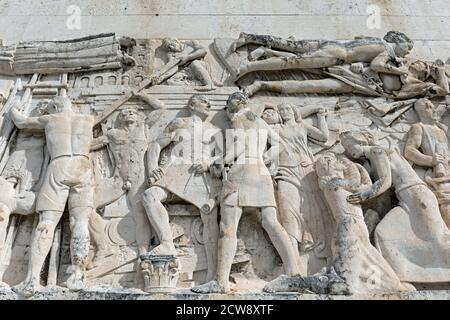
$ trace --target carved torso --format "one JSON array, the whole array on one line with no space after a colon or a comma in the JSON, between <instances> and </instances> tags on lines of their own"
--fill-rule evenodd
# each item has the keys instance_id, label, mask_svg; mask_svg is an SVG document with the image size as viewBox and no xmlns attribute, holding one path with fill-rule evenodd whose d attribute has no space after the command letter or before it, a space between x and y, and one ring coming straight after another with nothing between
<instances>
[{"instance_id":1,"label":"carved torso","mask_svg":"<svg viewBox=\"0 0 450 320\"><path fill-rule=\"evenodd\" d=\"M148 146L147 140L145 134L143 125L139 125L133 127L121 129L113 129L107 132L107 134L109 141L109 147L114 157L116 169L124 180L135 181L138 179L143 180L145 176L145 156Z\"/></svg>"},{"instance_id":2,"label":"carved torso","mask_svg":"<svg viewBox=\"0 0 450 320\"><path fill-rule=\"evenodd\" d=\"M450 153L448 147L448 142L446 134L443 130L436 125L426 124L422 123L417 124L422 128L422 141L421 148L425 155L432 155L435 153L439 153L450 157Z\"/></svg>"},{"instance_id":3,"label":"carved torso","mask_svg":"<svg viewBox=\"0 0 450 320\"><path fill-rule=\"evenodd\" d=\"M403 189L416 185L424 184L424 183L417 174L404 157L396 150L384 150L380 148L376 148L371 152L386 152L389 158L390 162L390 166L392 178L392 182L393 186L397 192Z\"/></svg>"},{"instance_id":4,"label":"carved torso","mask_svg":"<svg viewBox=\"0 0 450 320\"><path fill-rule=\"evenodd\" d=\"M312 165L314 162L314 157L308 147L308 138L306 129L303 125L299 124L295 126L283 125L280 126L278 131L277 131L285 144L283 150L280 154L280 166L296 166L300 165L305 166Z\"/></svg>"},{"instance_id":5,"label":"carved torso","mask_svg":"<svg viewBox=\"0 0 450 320\"><path fill-rule=\"evenodd\" d=\"M52 159L62 156L67 156L78 155L89 156L91 141L92 143L93 137L92 130L94 122L93 116L76 114L69 115L61 113L44 116L49 118L45 127L45 131L48 150Z\"/></svg>"},{"instance_id":6,"label":"carved torso","mask_svg":"<svg viewBox=\"0 0 450 320\"><path fill-rule=\"evenodd\" d=\"M173 144L172 155L174 162L194 163L202 160L207 161L211 159L215 141L214 142L215 136L220 130L208 122L194 121L191 118L183 119L183 127L176 130L174 134L174 140Z\"/></svg>"}]
</instances>

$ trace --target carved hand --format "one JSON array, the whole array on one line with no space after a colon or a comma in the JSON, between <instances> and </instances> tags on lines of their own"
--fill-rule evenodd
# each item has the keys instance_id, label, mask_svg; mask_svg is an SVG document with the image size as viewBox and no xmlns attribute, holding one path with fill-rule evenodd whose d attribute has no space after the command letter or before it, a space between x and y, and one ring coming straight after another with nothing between
<instances>
[{"instance_id":1,"label":"carved hand","mask_svg":"<svg viewBox=\"0 0 450 320\"><path fill-rule=\"evenodd\" d=\"M208 171L209 167L209 164L205 162L198 162L194 164L193 167L196 174L201 174Z\"/></svg>"},{"instance_id":2,"label":"carved hand","mask_svg":"<svg viewBox=\"0 0 450 320\"><path fill-rule=\"evenodd\" d=\"M217 158L211 165L211 171L214 176L219 177L220 177L225 167L224 163L222 158Z\"/></svg>"},{"instance_id":3,"label":"carved hand","mask_svg":"<svg viewBox=\"0 0 450 320\"><path fill-rule=\"evenodd\" d=\"M446 159L444 155L435 153L433 156L432 161L432 166L437 166L435 165L441 164L446 162Z\"/></svg>"},{"instance_id":4,"label":"carved hand","mask_svg":"<svg viewBox=\"0 0 450 320\"><path fill-rule=\"evenodd\" d=\"M249 58L250 61L255 61L264 56L266 52L266 48L263 47L259 47L251 52Z\"/></svg>"},{"instance_id":5,"label":"carved hand","mask_svg":"<svg viewBox=\"0 0 450 320\"><path fill-rule=\"evenodd\" d=\"M132 185L132 183L131 182L127 180L123 185L122 188L125 192L126 191L130 190L130 189Z\"/></svg>"},{"instance_id":6,"label":"carved hand","mask_svg":"<svg viewBox=\"0 0 450 320\"><path fill-rule=\"evenodd\" d=\"M353 63L352 65L351 63L350 70L354 73L362 73L363 69L364 71L364 67L363 63Z\"/></svg>"},{"instance_id":7,"label":"carved hand","mask_svg":"<svg viewBox=\"0 0 450 320\"><path fill-rule=\"evenodd\" d=\"M151 186L152 185L163 177L165 173L163 169L163 168L160 167L152 171L148 180L148 184Z\"/></svg>"},{"instance_id":8,"label":"carved hand","mask_svg":"<svg viewBox=\"0 0 450 320\"><path fill-rule=\"evenodd\" d=\"M363 202L364 200L364 198L362 192L357 192L359 193L355 193L347 197L347 201L352 204L359 204Z\"/></svg>"},{"instance_id":9,"label":"carved hand","mask_svg":"<svg viewBox=\"0 0 450 320\"><path fill-rule=\"evenodd\" d=\"M271 165L269 164L273 161L271 157L266 153L263 156L263 161L265 165Z\"/></svg>"}]
</instances>

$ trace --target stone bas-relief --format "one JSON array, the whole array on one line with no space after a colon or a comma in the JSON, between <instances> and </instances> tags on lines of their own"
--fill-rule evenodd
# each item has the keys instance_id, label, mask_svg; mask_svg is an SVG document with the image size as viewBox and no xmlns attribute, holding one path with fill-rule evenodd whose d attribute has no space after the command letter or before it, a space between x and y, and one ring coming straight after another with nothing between
<instances>
[{"instance_id":1,"label":"stone bas-relief","mask_svg":"<svg viewBox=\"0 0 450 320\"><path fill-rule=\"evenodd\" d=\"M359 37L349 41L284 39L274 36L241 33L237 39L216 39L213 43L186 39L135 39L107 34L66 41L20 43L2 47L3 62L0 67L1 126L0 153L0 286L18 297L38 297L48 290L76 293L116 290L144 294L228 295L243 292L276 296L284 293L341 295L347 296L387 294L410 295L422 290L450 289L450 171L449 124L448 105L450 66L442 62L446 57L430 61L417 60L411 52L414 44L407 35L393 30L380 39Z\"/></svg>"}]
</instances>

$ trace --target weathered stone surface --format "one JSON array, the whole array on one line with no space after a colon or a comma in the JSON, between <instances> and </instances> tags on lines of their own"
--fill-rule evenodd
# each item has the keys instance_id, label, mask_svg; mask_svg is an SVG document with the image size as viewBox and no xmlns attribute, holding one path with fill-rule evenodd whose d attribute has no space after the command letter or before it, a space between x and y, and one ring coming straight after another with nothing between
<instances>
[{"instance_id":1,"label":"weathered stone surface","mask_svg":"<svg viewBox=\"0 0 450 320\"><path fill-rule=\"evenodd\" d=\"M179 299L333 300L338 299L449 299L450 277L450 190L449 99L450 89L449 40L439 31L449 29L450 13L444 0L411 1L409 5L387 1L215 1L82 1L75 6L69 1L31 2L29 6L6 0L0 6L0 230L0 299Z\"/></svg>"}]
</instances>

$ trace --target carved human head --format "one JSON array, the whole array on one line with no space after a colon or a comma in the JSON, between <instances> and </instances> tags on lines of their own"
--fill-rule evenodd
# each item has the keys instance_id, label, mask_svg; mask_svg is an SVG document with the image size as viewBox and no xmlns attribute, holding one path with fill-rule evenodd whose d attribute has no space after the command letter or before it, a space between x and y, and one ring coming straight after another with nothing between
<instances>
[{"instance_id":1,"label":"carved human head","mask_svg":"<svg viewBox=\"0 0 450 320\"><path fill-rule=\"evenodd\" d=\"M206 96L202 95L192 95L188 102L188 107L191 112L191 113L206 117L209 115L210 107L211 109L211 104L209 100Z\"/></svg>"},{"instance_id":2,"label":"carved human head","mask_svg":"<svg viewBox=\"0 0 450 320\"><path fill-rule=\"evenodd\" d=\"M264 120L266 123L270 125L277 124L281 123L281 119L279 114L275 107L268 106L263 112L261 116L262 120Z\"/></svg>"},{"instance_id":3,"label":"carved human head","mask_svg":"<svg viewBox=\"0 0 450 320\"><path fill-rule=\"evenodd\" d=\"M72 108L72 104L71 100L67 97L65 97L57 96L52 99L48 104L46 109L49 114L59 113Z\"/></svg>"},{"instance_id":4,"label":"carved human head","mask_svg":"<svg viewBox=\"0 0 450 320\"><path fill-rule=\"evenodd\" d=\"M427 80L430 76L431 72L430 66L426 63L424 61L418 60L414 62L409 66L409 72L417 79L423 81Z\"/></svg>"},{"instance_id":5,"label":"carved human head","mask_svg":"<svg viewBox=\"0 0 450 320\"><path fill-rule=\"evenodd\" d=\"M293 105L288 103L283 103L279 105L278 106L278 111L280 115L283 122L286 122L293 119L296 121L300 121L301 120L301 116L297 114L296 115L295 109Z\"/></svg>"},{"instance_id":6,"label":"carved human head","mask_svg":"<svg viewBox=\"0 0 450 320\"><path fill-rule=\"evenodd\" d=\"M119 123L124 124L128 124L135 123L139 122L140 118L139 113L136 109L131 108L127 108L120 111L118 118Z\"/></svg>"},{"instance_id":7,"label":"carved human head","mask_svg":"<svg viewBox=\"0 0 450 320\"><path fill-rule=\"evenodd\" d=\"M231 114L239 112L239 111L247 106L248 98L246 94L242 92L238 91L230 95L227 101L226 106L227 113Z\"/></svg>"},{"instance_id":8,"label":"carved human head","mask_svg":"<svg viewBox=\"0 0 450 320\"><path fill-rule=\"evenodd\" d=\"M166 37L168 38L163 39L163 45L168 51L173 52L182 52L184 49L184 44L181 42L176 38Z\"/></svg>"},{"instance_id":9,"label":"carved human head","mask_svg":"<svg viewBox=\"0 0 450 320\"><path fill-rule=\"evenodd\" d=\"M403 33L396 31L390 31L385 35L384 39L385 41L394 45L394 50L396 55L400 57L404 57L410 53L413 48L414 44L412 40L407 36Z\"/></svg>"},{"instance_id":10,"label":"carved human head","mask_svg":"<svg viewBox=\"0 0 450 320\"><path fill-rule=\"evenodd\" d=\"M418 115L420 120L423 122L428 122L426 121L434 120L434 104L428 99L424 98L416 101L415 105L414 103L414 108Z\"/></svg>"},{"instance_id":11,"label":"carved human head","mask_svg":"<svg viewBox=\"0 0 450 320\"><path fill-rule=\"evenodd\" d=\"M370 146L374 146L376 142L375 137L370 133L366 131L354 132L356 131L349 131L340 133L340 140L342 145L347 153L355 159L358 159L364 156L363 147Z\"/></svg>"}]
</instances>

